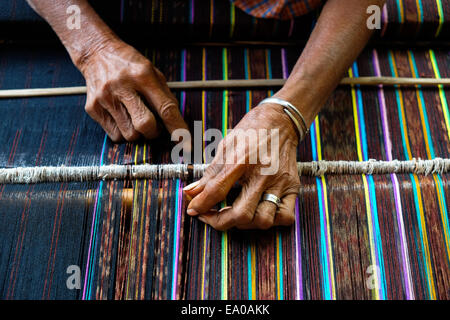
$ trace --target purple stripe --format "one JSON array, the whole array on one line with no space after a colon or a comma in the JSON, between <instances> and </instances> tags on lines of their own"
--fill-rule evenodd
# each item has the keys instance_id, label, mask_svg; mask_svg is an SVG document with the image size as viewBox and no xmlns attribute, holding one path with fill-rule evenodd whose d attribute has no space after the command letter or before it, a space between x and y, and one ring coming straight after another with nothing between
<instances>
[{"instance_id":1,"label":"purple stripe","mask_svg":"<svg viewBox=\"0 0 450 320\"><path fill-rule=\"evenodd\" d=\"M177 214L177 227L175 236L176 242L175 254L176 260L175 258L174 273L174 280L172 294L172 299L176 299L177 289L178 262L179 252L179 241L180 237L181 221L182 198L183 187L183 184L179 179L177 182L178 196L178 200L176 212Z\"/></svg>"},{"instance_id":2,"label":"purple stripe","mask_svg":"<svg viewBox=\"0 0 450 320\"><path fill-rule=\"evenodd\" d=\"M383 23L382 29L380 35L381 37L384 36L385 33L388 25L388 17L387 4L384 4L382 11L382 25Z\"/></svg>"},{"instance_id":3,"label":"purple stripe","mask_svg":"<svg viewBox=\"0 0 450 320\"><path fill-rule=\"evenodd\" d=\"M287 62L287 57L285 48L282 48L281 50L282 66L282 70L283 78L286 79L289 77Z\"/></svg>"},{"instance_id":4,"label":"purple stripe","mask_svg":"<svg viewBox=\"0 0 450 320\"><path fill-rule=\"evenodd\" d=\"M296 216L295 223L295 235L296 257L297 255L296 264L296 279L297 299L303 300L303 296L302 265L301 244L300 237L300 224L299 207L298 198L296 199L295 212ZM286 52L285 48L282 48L281 51L282 64L282 68L283 78L286 79L289 77Z\"/></svg>"},{"instance_id":5,"label":"purple stripe","mask_svg":"<svg viewBox=\"0 0 450 320\"><path fill-rule=\"evenodd\" d=\"M405 236L403 217L402 210L399 187L397 178L395 174L391 174L391 179L394 189L394 198L396 210L397 221L399 232L401 246L404 283L406 290L406 295L407 299L414 299L414 293L411 287L412 286L409 262L408 257L408 251ZM388 161L392 161L392 144L390 137L387 121L386 106L383 88L380 84L378 91L378 96L380 107L380 112L381 116L386 157ZM381 76L378 57L376 50L374 48L372 60L374 66L375 76Z\"/></svg>"},{"instance_id":6,"label":"purple stripe","mask_svg":"<svg viewBox=\"0 0 450 320\"><path fill-rule=\"evenodd\" d=\"M294 19L290 19L290 25L288 35L289 39L291 37L293 32L295 21Z\"/></svg>"},{"instance_id":7,"label":"purple stripe","mask_svg":"<svg viewBox=\"0 0 450 320\"><path fill-rule=\"evenodd\" d=\"M296 263L297 289L297 299L299 300L304 300L303 293L302 269L302 256L301 252L300 229L300 224L299 205L298 198L297 196L295 207L295 225L296 247L296 251L297 259Z\"/></svg>"}]
</instances>

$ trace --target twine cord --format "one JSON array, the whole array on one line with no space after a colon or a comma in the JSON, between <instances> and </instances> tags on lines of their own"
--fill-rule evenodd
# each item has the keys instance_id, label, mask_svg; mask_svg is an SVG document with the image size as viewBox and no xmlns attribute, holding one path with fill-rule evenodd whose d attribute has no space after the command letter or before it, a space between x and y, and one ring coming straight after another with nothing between
<instances>
[{"instance_id":1,"label":"twine cord","mask_svg":"<svg viewBox=\"0 0 450 320\"><path fill-rule=\"evenodd\" d=\"M31 167L0 168L0 184L22 184L56 182L81 182L107 180L144 179L156 180L167 179L175 179L188 180L191 176L194 180L201 178L208 165L204 164L140 164L138 165L115 165L93 166L53 166ZM364 174L368 175L381 174L406 174L411 173L420 175L441 174L450 172L450 159L435 158L431 160L414 159L406 161L395 160L391 161L381 161L372 159L368 161L327 161L297 162L299 176L346 175L357 175Z\"/></svg>"}]
</instances>

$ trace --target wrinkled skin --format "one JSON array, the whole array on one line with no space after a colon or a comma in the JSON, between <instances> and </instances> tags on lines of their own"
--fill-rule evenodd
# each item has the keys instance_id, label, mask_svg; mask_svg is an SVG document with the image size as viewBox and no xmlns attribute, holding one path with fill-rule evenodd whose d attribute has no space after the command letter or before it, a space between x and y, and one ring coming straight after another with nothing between
<instances>
[{"instance_id":1,"label":"wrinkled skin","mask_svg":"<svg viewBox=\"0 0 450 320\"><path fill-rule=\"evenodd\" d=\"M262 174L261 168L269 167L269 163L263 164L259 161L255 164L249 164L249 144L233 144L236 135L233 131L222 140L218 147L218 152L200 181L186 187L184 191L188 198L194 198L189 204L187 214L194 216L198 216L200 220L219 230L224 230L234 227L242 229L266 229L278 225L291 225L294 221L294 208L297 194L300 185L296 161L296 149L298 142L298 137L294 127L279 105L265 104L252 109L239 123L235 129L256 129L279 129L279 157L270 161L279 161L278 170L272 175ZM224 199L236 181L243 187L241 193L231 206L215 211L213 206ZM283 200L279 208L274 203L267 201L260 201L264 193L271 193ZM258 142L258 148L264 143L270 146L271 135L266 141ZM233 152L226 153L227 148L231 148Z\"/></svg>"},{"instance_id":2,"label":"wrinkled skin","mask_svg":"<svg viewBox=\"0 0 450 320\"><path fill-rule=\"evenodd\" d=\"M111 139L116 142L125 140L134 141L142 136L148 139L152 139L157 137L161 129L155 116L157 115L170 133L177 128L188 128L179 111L177 101L167 86L165 78L161 72L148 60L132 47L122 42L116 41L110 41L107 45L98 49L81 62L79 67L86 80L87 92L86 112L101 125Z\"/></svg>"},{"instance_id":3,"label":"wrinkled skin","mask_svg":"<svg viewBox=\"0 0 450 320\"><path fill-rule=\"evenodd\" d=\"M86 79L87 87L86 112L102 126L113 141L135 140L141 136L150 139L156 137L160 129L157 118L161 119L162 125L171 133L178 128L187 128L178 110L178 104L168 88L162 74L142 55L119 39L94 11L87 0L26 0L52 27L68 51L74 64L80 69ZM222 164L215 158L202 179L184 189L186 197L192 200L189 204L188 213L218 229L223 230L233 227L266 229L275 225L288 225L294 222L294 205L299 183L296 165L296 146L298 142L294 126L279 105L265 105L252 109L235 128L244 129L279 129L279 169L272 175L262 175L260 170L266 166L262 163L251 164L247 161L251 153L241 145L233 149L233 132L220 143L219 154L235 164ZM308 128L351 64L357 57L374 31L367 28L367 7L376 4L381 8L386 0L327 0L322 8L320 16L308 41L284 86L276 95L296 106L303 115ZM233 205L218 212L211 208L223 199L236 181L242 185L242 191ZM66 23L67 16L66 9L73 4L80 8L81 29L77 30L68 29ZM273 203L267 201L259 202L264 192L274 194L283 200L279 210ZM227 156L225 150L232 150Z\"/></svg>"}]
</instances>

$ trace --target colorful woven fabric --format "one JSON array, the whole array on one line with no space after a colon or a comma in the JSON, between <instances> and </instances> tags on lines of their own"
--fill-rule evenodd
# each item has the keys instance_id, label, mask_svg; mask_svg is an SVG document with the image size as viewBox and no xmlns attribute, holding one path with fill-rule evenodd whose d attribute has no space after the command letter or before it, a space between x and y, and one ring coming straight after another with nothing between
<instances>
[{"instance_id":1,"label":"colorful woven fabric","mask_svg":"<svg viewBox=\"0 0 450 320\"><path fill-rule=\"evenodd\" d=\"M147 44L151 42L157 44L168 43L172 45L188 41L215 41L230 40L254 41L259 40L282 41L304 41L308 38L317 18L319 9L295 19L287 20L256 18L246 13L228 0L176 0L172 1L158 0L94 0L90 2L105 20L122 38L134 43ZM393 40L399 41L414 40L450 40L450 0L387 0L381 15L381 29L376 31L375 39L382 41ZM2 0L0 4L0 39L14 39L21 38L35 40L58 40L46 23L22 0ZM312 4L318 2L309 0Z\"/></svg>"},{"instance_id":2,"label":"colorful woven fabric","mask_svg":"<svg viewBox=\"0 0 450 320\"><path fill-rule=\"evenodd\" d=\"M287 0L283 1L269 0L231 0L235 5L249 14L256 17L261 18L292 19L310 12L323 2L320 0Z\"/></svg>"},{"instance_id":3,"label":"colorful woven fabric","mask_svg":"<svg viewBox=\"0 0 450 320\"><path fill-rule=\"evenodd\" d=\"M0 186L0 297L7 299L27 298L64 299L411 299L450 299L450 233L449 228L450 176L433 174L428 176L402 175L302 177L295 222L292 227L260 231L237 231L219 232L186 215L181 192L183 182L176 180L152 181L128 181ZM311 127L311 133L299 147L299 161L334 160L400 159L450 157L449 88L371 88L357 87L339 87ZM116 163L169 163L170 145L165 140L115 145L105 138L104 132L84 113L84 96L0 100L0 166L71 165L96 165ZM147 49L142 50L163 72L169 80L286 78L302 49L297 47L206 47ZM57 50L8 46L0 52L0 89L83 85L82 76L75 70L66 54ZM367 49L347 72L349 77L365 76L450 77L448 50L431 47L408 49ZM177 92L180 108L190 127L196 119L203 124L203 132L209 128L227 129L233 127L247 111L273 92L269 90L215 90ZM76 265L81 269L81 289L67 289L67 267ZM131 204L121 200L131 187Z\"/></svg>"}]
</instances>

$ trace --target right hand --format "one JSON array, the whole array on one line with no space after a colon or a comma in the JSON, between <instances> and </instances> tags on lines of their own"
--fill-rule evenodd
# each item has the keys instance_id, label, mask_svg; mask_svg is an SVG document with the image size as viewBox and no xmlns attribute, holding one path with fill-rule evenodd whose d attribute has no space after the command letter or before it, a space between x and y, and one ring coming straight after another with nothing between
<instances>
[{"instance_id":1,"label":"right hand","mask_svg":"<svg viewBox=\"0 0 450 320\"><path fill-rule=\"evenodd\" d=\"M85 109L88 114L101 125L113 142L125 141L133 141L142 136L148 139L152 139L158 136L160 132L160 127L154 114L155 112L162 121L165 127L170 133L179 128L188 128L179 111L178 104L175 98L168 88L164 75L147 59L132 47L119 40L111 40L80 60L78 67L86 79L87 93L87 99Z\"/></svg>"}]
</instances>

